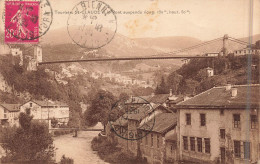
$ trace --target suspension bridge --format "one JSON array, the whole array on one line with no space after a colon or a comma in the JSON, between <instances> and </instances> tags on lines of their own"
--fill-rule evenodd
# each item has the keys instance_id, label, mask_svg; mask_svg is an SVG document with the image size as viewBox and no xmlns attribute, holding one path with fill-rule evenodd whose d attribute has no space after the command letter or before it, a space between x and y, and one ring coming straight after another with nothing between
<instances>
[{"instance_id":1,"label":"suspension bridge","mask_svg":"<svg viewBox=\"0 0 260 164\"><path fill-rule=\"evenodd\" d=\"M142 57L123 57L103 58L91 58L87 59L69 60L47 61L37 63L40 65L51 64L69 63L80 62L97 62L116 61L121 61L140 60L160 60L179 59L183 59L202 58L216 58L216 56L212 56L198 55L177 55L179 54L191 51L195 49L197 49L207 45L215 43L221 41L222 46L220 51L223 51L223 55L227 55L227 52L224 51L227 49L227 45L228 41L229 41L242 45L246 47L248 46L252 46L252 44L232 37L227 36L229 35L224 35L224 37L217 38L209 41L203 42L199 44L189 47L174 51L165 53L161 53L150 56Z\"/></svg>"}]
</instances>

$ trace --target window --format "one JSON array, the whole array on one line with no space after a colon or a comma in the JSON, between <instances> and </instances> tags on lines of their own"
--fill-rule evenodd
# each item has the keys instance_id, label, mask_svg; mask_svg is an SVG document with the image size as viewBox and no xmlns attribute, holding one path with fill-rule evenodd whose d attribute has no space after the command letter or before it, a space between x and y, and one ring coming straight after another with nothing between
<instances>
[{"instance_id":1,"label":"window","mask_svg":"<svg viewBox=\"0 0 260 164\"><path fill-rule=\"evenodd\" d=\"M183 136L183 144L184 150L188 150L188 137L187 136Z\"/></svg>"},{"instance_id":2,"label":"window","mask_svg":"<svg viewBox=\"0 0 260 164\"><path fill-rule=\"evenodd\" d=\"M225 139L225 129L220 129L220 137L221 139Z\"/></svg>"},{"instance_id":3,"label":"window","mask_svg":"<svg viewBox=\"0 0 260 164\"><path fill-rule=\"evenodd\" d=\"M200 114L200 118L201 126L205 126L206 124L206 115L204 114Z\"/></svg>"},{"instance_id":4,"label":"window","mask_svg":"<svg viewBox=\"0 0 260 164\"><path fill-rule=\"evenodd\" d=\"M205 153L210 153L210 139L208 138L206 138L204 139L205 143Z\"/></svg>"},{"instance_id":5,"label":"window","mask_svg":"<svg viewBox=\"0 0 260 164\"><path fill-rule=\"evenodd\" d=\"M197 138L197 144L198 152L202 152L202 138Z\"/></svg>"},{"instance_id":6,"label":"window","mask_svg":"<svg viewBox=\"0 0 260 164\"><path fill-rule=\"evenodd\" d=\"M258 123L257 116L256 115L252 115L250 116L251 122L251 129L256 129L257 127L257 121Z\"/></svg>"},{"instance_id":7,"label":"window","mask_svg":"<svg viewBox=\"0 0 260 164\"><path fill-rule=\"evenodd\" d=\"M158 149L160 144L159 139L159 135L157 133L157 147Z\"/></svg>"},{"instance_id":8,"label":"window","mask_svg":"<svg viewBox=\"0 0 260 164\"><path fill-rule=\"evenodd\" d=\"M220 115L224 115L224 109L221 109L220 111Z\"/></svg>"},{"instance_id":9,"label":"window","mask_svg":"<svg viewBox=\"0 0 260 164\"><path fill-rule=\"evenodd\" d=\"M174 142L171 144L171 153L173 153L177 146L177 142L176 141L172 141Z\"/></svg>"},{"instance_id":10,"label":"window","mask_svg":"<svg viewBox=\"0 0 260 164\"><path fill-rule=\"evenodd\" d=\"M186 113L186 125L191 125L191 114L190 113Z\"/></svg>"},{"instance_id":11,"label":"window","mask_svg":"<svg viewBox=\"0 0 260 164\"><path fill-rule=\"evenodd\" d=\"M31 109L30 108L26 108L26 114L30 115L31 113Z\"/></svg>"},{"instance_id":12,"label":"window","mask_svg":"<svg viewBox=\"0 0 260 164\"><path fill-rule=\"evenodd\" d=\"M240 158L241 156L241 152L240 141L234 141L234 151L235 157L236 157Z\"/></svg>"},{"instance_id":13,"label":"window","mask_svg":"<svg viewBox=\"0 0 260 164\"><path fill-rule=\"evenodd\" d=\"M234 126L234 128L239 128L240 126L240 114L233 114Z\"/></svg>"},{"instance_id":14,"label":"window","mask_svg":"<svg viewBox=\"0 0 260 164\"><path fill-rule=\"evenodd\" d=\"M245 142L243 143L244 145L244 159L250 159L250 142Z\"/></svg>"},{"instance_id":15,"label":"window","mask_svg":"<svg viewBox=\"0 0 260 164\"><path fill-rule=\"evenodd\" d=\"M171 145L171 153L173 153L174 147L174 145Z\"/></svg>"},{"instance_id":16,"label":"window","mask_svg":"<svg viewBox=\"0 0 260 164\"><path fill-rule=\"evenodd\" d=\"M151 147L153 147L153 134L151 134Z\"/></svg>"},{"instance_id":17,"label":"window","mask_svg":"<svg viewBox=\"0 0 260 164\"><path fill-rule=\"evenodd\" d=\"M146 134L145 139L145 145L148 145L148 138Z\"/></svg>"},{"instance_id":18,"label":"window","mask_svg":"<svg viewBox=\"0 0 260 164\"><path fill-rule=\"evenodd\" d=\"M191 151L195 151L195 138L194 137L190 137L190 149Z\"/></svg>"},{"instance_id":19,"label":"window","mask_svg":"<svg viewBox=\"0 0 260 164\"><path fill-rule=\"evenodd\" d=\"M32 103L30 103L30 107L32 107Z\"/></svg>"}]
</instances>

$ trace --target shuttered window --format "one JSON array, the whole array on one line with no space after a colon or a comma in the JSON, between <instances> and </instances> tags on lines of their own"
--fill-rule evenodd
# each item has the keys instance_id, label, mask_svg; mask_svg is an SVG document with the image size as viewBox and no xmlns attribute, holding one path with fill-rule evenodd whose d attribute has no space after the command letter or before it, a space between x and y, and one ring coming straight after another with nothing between
<instances>
[{"instance_id":1,"label":"shuttered window","mask_svg":"<svg viewBox=\"0 0 260 164\"><path fill-rule=\"evenodd\" d=\"M234 141L234 153L235 157L240 158L241 156L241 150L240 141Z\"/></svg>"},{"instance_id":2,"label":"shuttered window","mask_svg":"<svg viewBox=\"0 0 260 164\"><path fill-rule=\"evenodd\" d=\"M200 120L201 126L206 126L206 115L204 114L200 114Z\"/></svg>"},{"instance_id":3,"label":"shuttered window","mask_svg":"<svg viewBox=\"0 0 260 164\"><path fill-rule=\"evenodd\" d=\"M186 125L191 125L191 114L190 113L186 113Z\"/></svg>"},{"instance_id":4,"label":"shuttered window","mask_svg":"<svg viewBox=\"0 0 260 164\"><path fill-rule=\"evenodd\" d=\"M234 128L240 128L240 114L233 114L233 116Z\"/></svg>"},{"instance_id":5,"label":"shuttered window","mask_svg":"<svg viewBox=\"0 0 260 164\"><path fill-rule=\"evenodd\" d=\"M190 149L191 151L195 151L195 137L190 137Z\"/></svg>"},{"instance_id":6,"label":"shuttered window","mask_svg":"<svg viewBox=\"0 0 260 164\"><path fill-rule=\"evenodd\" d=\"M202 152L202 138L197 138L197 146L198 152Z\"/></svg>"},{"instance_id":7,"label":"shuttered window","mask_svg":"<svg viewBox=\"0 0 260 164\"><path fill-rule=\"evenodd\" d=\"M250 116L251 122L251 129L256 129L257 127L258 119L257 121L257 116L256 115L252 115Z\"/></svg>"},{"instance_id":8,"label":"shuttered window","mask_svg":"<svg viewBox=\"0 0 260 164\"><path fill-rule=\"evenodd\" d=\"M187 136L183 136L183 146L184 150L188 150L188 137Z\"/></svg>"},{"instance_id":9,"label":"shuttered window","mask_svg":"<svg viewBox=\"0 0 260 164\"><path fill-rule=\"evenodd\" d=\"M211 149L210 143L210 139L208 138L206 138L204 139L205 143L205 153L210 153L210 147Z\"/></svg>"}]
</instances>

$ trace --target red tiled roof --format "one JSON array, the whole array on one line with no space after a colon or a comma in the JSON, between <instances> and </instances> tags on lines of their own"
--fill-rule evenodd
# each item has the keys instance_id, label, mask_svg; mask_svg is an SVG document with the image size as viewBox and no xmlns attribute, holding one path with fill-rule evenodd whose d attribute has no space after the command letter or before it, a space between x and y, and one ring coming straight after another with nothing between
<instances>
[{"instance_id":1,"label":"red tiled roof","mask_svg":"<svg viewBox=\"0 0 260 164\"><path fill-rule=\"evenodd\" d=\"M0 104L0 105L10 112L18 112L21 110L19 108L20 104Z\"/></svg>"},{"instance_id":2,"label":"red tiled roof","mask_svg":"<svg viewBox=\"0 0 260 164\"><path fill-rule=\"evenodd\" d=\"M194 97L182 102L178 103L177 107L181 108L190 107L238 107L244 107L249 104L248 103L252 106L256 106L259 107L260 93L260 87L259 83L254 85L237 85L233 86L233 88L237 88L237 96L233 98L231 94L232 90L226 90L225 86L221 87L215 87L195 96Z\"/></svg>"},{"instance_id":3,"label":"red tiled roof","mask_svg":"<svg viewBox=\"0 0 260 164\"><path fill-rule=\"evenodd\" d=\"M152 127L151 131L160 133L164 133L166 132L173 127L177 125L177 115L173 113L161 113L157 115L156 115L154 119L150 119L150 121L149 121L144 124L139 126L138 129L145 130L146 125L149 125L147 126Z\"/></svg>"}]
</instances>

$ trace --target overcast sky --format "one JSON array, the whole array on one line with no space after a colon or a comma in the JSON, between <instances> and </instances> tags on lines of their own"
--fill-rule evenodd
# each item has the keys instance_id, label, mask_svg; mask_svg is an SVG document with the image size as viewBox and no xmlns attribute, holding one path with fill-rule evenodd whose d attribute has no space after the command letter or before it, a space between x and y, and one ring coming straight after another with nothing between
<instances>
[{"instance_id":1,"label":"overcast sky","mask_svg":"<svg viewBox=\"0 0 260 164\"><path fill-rule=\"evenodd\" d=\"M105 2L113 9L116 11L154 11L162 10L163 11L179 11L183 10L185 11L189 10L191 14L156 14L152 15L146 14L137 15L121 14L117 14L117 32L131 38L149 37L172 36L188 36L197 38L203 40L208 40L220 37L226 34L235 37L245 37L249 36L249 30L250 0L106 0ZM54 14L53 24L49 30L65 27L68 19L68 14L56 14L57 11L70 11L81 0L49 0L51 4ZM260 0L253 0L254 12L253 34L260 34ZM3 11L4 0L0 0L1 14ZM0 29L3 30L2 20L0 21L1 27Z\"/></svg>"}]
</instances>

